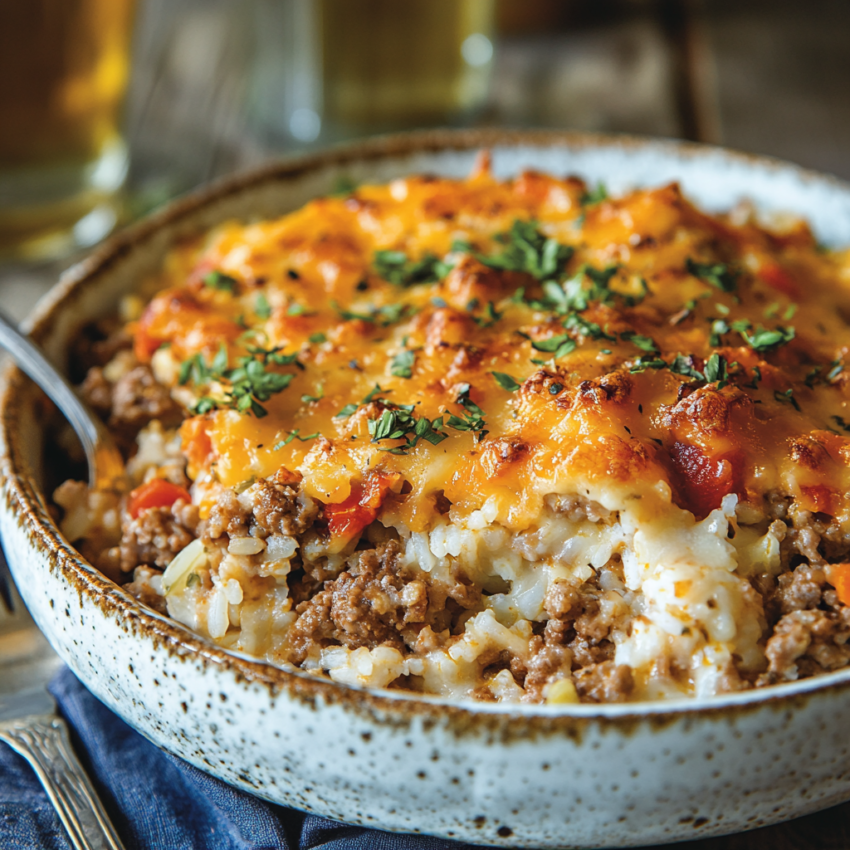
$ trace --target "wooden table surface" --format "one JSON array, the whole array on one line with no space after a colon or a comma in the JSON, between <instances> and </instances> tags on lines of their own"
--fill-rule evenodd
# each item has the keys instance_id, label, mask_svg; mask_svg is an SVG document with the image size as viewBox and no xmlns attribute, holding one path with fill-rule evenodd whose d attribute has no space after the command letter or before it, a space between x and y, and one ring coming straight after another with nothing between
<instances>
[{"instance_id":1,"label":"wooden table surface","mask_svg":"<svg viewBox=\"0 0 850 850\"><path fill-rule=\"evenodd\" d=\"M597 19L559 33L505 37L497 43L489 103L477 121L483 125L540 126L684 137L777 156L850 179L850 4L845 0L811 0L807 4L778 0L632 0L629 13ZM172 196L214 178L299 148L295 140L260 129L251 105L258 10L265 0L141 0L127 122L132 159L127 208L128 220ZM689 850L836 850L850 848L850 808L850 803L786 823L739 835L686 842L677 846ZM4 308L21 319L75 257L38 265L0 264L0 299Z\"/></svg>"}]
</instances>

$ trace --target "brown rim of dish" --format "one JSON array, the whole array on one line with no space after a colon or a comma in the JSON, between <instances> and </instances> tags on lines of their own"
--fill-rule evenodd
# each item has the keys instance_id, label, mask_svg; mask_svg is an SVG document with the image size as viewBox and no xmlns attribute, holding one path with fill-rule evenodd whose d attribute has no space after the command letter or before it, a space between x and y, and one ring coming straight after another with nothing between
<instances>
[{"instance_id":1,"label":"brown rim of dish","mask_svg":"<svg viewBox=\"0 0 850 850\"><path fill-rule=\"evenodd\" d=\"M35 549L41 549L66 581L108 615L117 616L122 630L147 636L159 651L165 649L174 660L198 660L231 670L239 681L266 686L275 697L279 692L308 703L341 704L360 713L405 725L418 716L428 725L445 724L457 733L485 733L502 740L524 739L533 734L579 735L591 723L627 731L644 722L661 727L688 717L749 713L767 706L779 711L806 703L812 694L826 690L850 693L850 668L795 682L720 696L695 705L693 696L672 701L567 706L460 704L442 698L364 689L337 683L293 667L283 668L220 647L145 606L94 568L65 540L45 508L42 495L27 471L19 426L19 403L27 396L28 380L10 363L3 376L0 397L0 482L4 490L4 506L17 520ZM720 151L726 159L770 169L792 169L803 179L845 187L842 181L774 159L699 144L646 138L573 132L486 130L433 130L386 136L334 147L322 152L278 161L220 181L178 199L106 241L88 257L68 270L35 310L31 334L38 342L47 337L62 310L69 308L115 264L162 229L193 214L205 206L263 184L288 181L320 169L422 153L513 145L580 148L597 147L628 149L655 147L693 158Z\"/></svg>"}]
</instances>

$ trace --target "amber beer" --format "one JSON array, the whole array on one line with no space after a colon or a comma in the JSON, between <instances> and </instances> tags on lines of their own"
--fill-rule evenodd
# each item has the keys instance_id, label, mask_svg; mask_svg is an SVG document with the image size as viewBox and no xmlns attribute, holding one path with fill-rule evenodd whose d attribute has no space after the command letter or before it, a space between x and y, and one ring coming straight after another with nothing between
<instances>
[{"instance_id":1,"label":"amber beer","mask_svg":"<svg viewBox=\"0 0 850 850\"><path fill-rule=\"evenodd\" d=\"M318 26L321 42L323 107L325 119L338 126L369 129L422 125L449 121L481 105L485 97L492 54L493 0L321 0Z\"/></svg>"},{"instance_id":2,"label":"amber beer","mask_svg":"<svg viewBox=\"0 0 850 850\"><path fill-rule=\"evenodd\" d=\"M36 255L54 252L62 243L93 241L115 220L110 202L126 172L126 152L120 130L120 113L127 82L133 0L0 0L0 254Z\"/></svg>"}]
</instances>

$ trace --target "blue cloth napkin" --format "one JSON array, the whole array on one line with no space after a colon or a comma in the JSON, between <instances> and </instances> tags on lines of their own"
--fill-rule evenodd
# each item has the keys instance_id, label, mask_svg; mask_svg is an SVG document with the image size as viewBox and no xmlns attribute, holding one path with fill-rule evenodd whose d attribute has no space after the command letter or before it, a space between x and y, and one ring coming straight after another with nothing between
<instances>
[{"instance_id":1,"label":"blue cloth napkin","mask_svg":"<svg viewBox=\"0 0 850 850\"><path fill-rule=\"evenodd\" d=\"M470 845L429 837L392 834L346 825L261 801L202 773L190 765L163 752L134 731L89 693L67 668L58 674L50 688L70 729L75 751L89 774L127 850L309 850L462 850ZM71 850L70 842L36 778L25 761L0 742L0 847L4 850Z\"/></svg>"}]
</instances>

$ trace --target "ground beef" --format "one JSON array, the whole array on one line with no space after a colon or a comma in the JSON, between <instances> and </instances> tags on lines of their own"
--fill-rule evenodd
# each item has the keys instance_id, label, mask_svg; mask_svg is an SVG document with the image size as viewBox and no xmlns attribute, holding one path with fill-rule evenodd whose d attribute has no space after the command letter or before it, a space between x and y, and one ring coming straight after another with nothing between
<instances>
[{"instance_id":1,"label":"ground beef","mask_svg":"<svg viewBox=\"0 0 850 850\"><path fill-rule=\"evenodd\" d=\"M542 702L545 696L544 690L547 685L563 678L570 678L573 659L572 651L566 646L546 644L541 637L535 635L530 642L531 657L526 666L526 672L524 680L525 695L522 701L535 702Z\"/></svg>"},{"instance_id":2,"label":"ground beef","mask_svg":"<svg viewBox=\"0 0 850 850\"><path fill-rule=\"evenodd\" d=\"M81 394L90 407L104 419L108 418L112 409L112 386L103 373L103 369L99 367L93 367L88 372L80 388Z\"/></svg>"},{"instance_id":3,"label":"ground beef","mask_svg":"<svg viewBox=\"0 0 850 850\"><path fill-rule=\"evenodd\" d=\"M131 446L139 430L154 420L159 420L166 428L180 424L182 416L180 409L171 397L169 389L158 383L149 367L139 364L130 369L114 383L109 382L100 366L90 369L80 388L84 398L91 407L105 420L118 441L125 449Z\"/></svg>"},{"instance_id":4,"label":"ground beef","mask_svg":"<svg viewBox=\"0 0 850 850\"><path fill-rule=\"evenodd\" d=\"M299 485L300 478L282 468L270 479L260 479L240 496L231 490L225 490L212 508L204 533L208 539L214 540L226 535L233 537L256 536L264 539L273 534L294 536L305 532L318 517L318 504L301 492Z\"/></svg>"},{"instance_id":5,"label":"ground beef","mask_svg":"<svg viewBox=\"0 0 850 850\"><path fill-rule=\"evenodd\" d=\"M116 318L112 317L87 326L74 342L72 354L69 363L71 370L71 378L76 382L82 378L94 367L103 367L121 351L132 349L133 339L124 326Z\"/></svg>"},{"instance_id":6,"label":"ground beef","mask_svg":"<svg viewBox=\"0 0 850 850\"><path fill-rule=\"evenodd\" d=\"M197 506L179 500L169 508L152 508L141 511L136 519L126 515L122 525L122 537L119 545L120 567L123 572L129 572L141 565L167 566L177 553L195 539L199 520Z\"/></svg>"},{"instance_id":7,"label":"ground beef","mask_svg":"<svg viewBox=\"0 0 850 850\"><path fill-rule=\"evenodd\" d=\"M850 648L846 645L850 632L850 611L843 607L840 612L801 608L784 615L775 625L772 636L767 640L765 651L768 662L768 670L756 681L759 686L788 681L845 666L850 660Z\"/></svg>"},{"instance_id":8,"label":"ground beef","mask_svg":"<svg viewBox=\"0 0 850 850\"><path fill-rule=\"evenodd\" d=\"M149 367L144 365L138 365L126 373L112 387L112 408L109 425L115 429L137 431L154 419L159 420L164 426L175 425L181 421L181 411L171 397L169 389L158 383Z\"/></svg>"},{"instance_id":9,"label":"ground beef","mask_svg":"<svg viewBox=\"0 0 850 850\"><path fill-rule=\"evenodd\" d=\"M607 661L581 668L573 673L575 686L580 698L584 702L622 702L628 698L635 686L631 669L628 665L617 665L612 661Z\"/></svg>"},{"instance_id":10,"label":"ground beef","mask_svg":"<svg viewBox=\"0 0 850 850\"><path fill-rule=\"evenodd\" d=\"M359 552L352 556L349 567L334 580L325 582L323 588L310 600L300 603L296 609L298 617L289 632L290 658L296 664L301 664L314 647L337 643L352 649L363 647L371 648L383 644L402 649L405 645L414 643L419 630L411 625L425 622L429 602L427 585L421 580L405 581L399 570L397 541L390 541L377 548Z\"/></svg>"}]
</instances>

